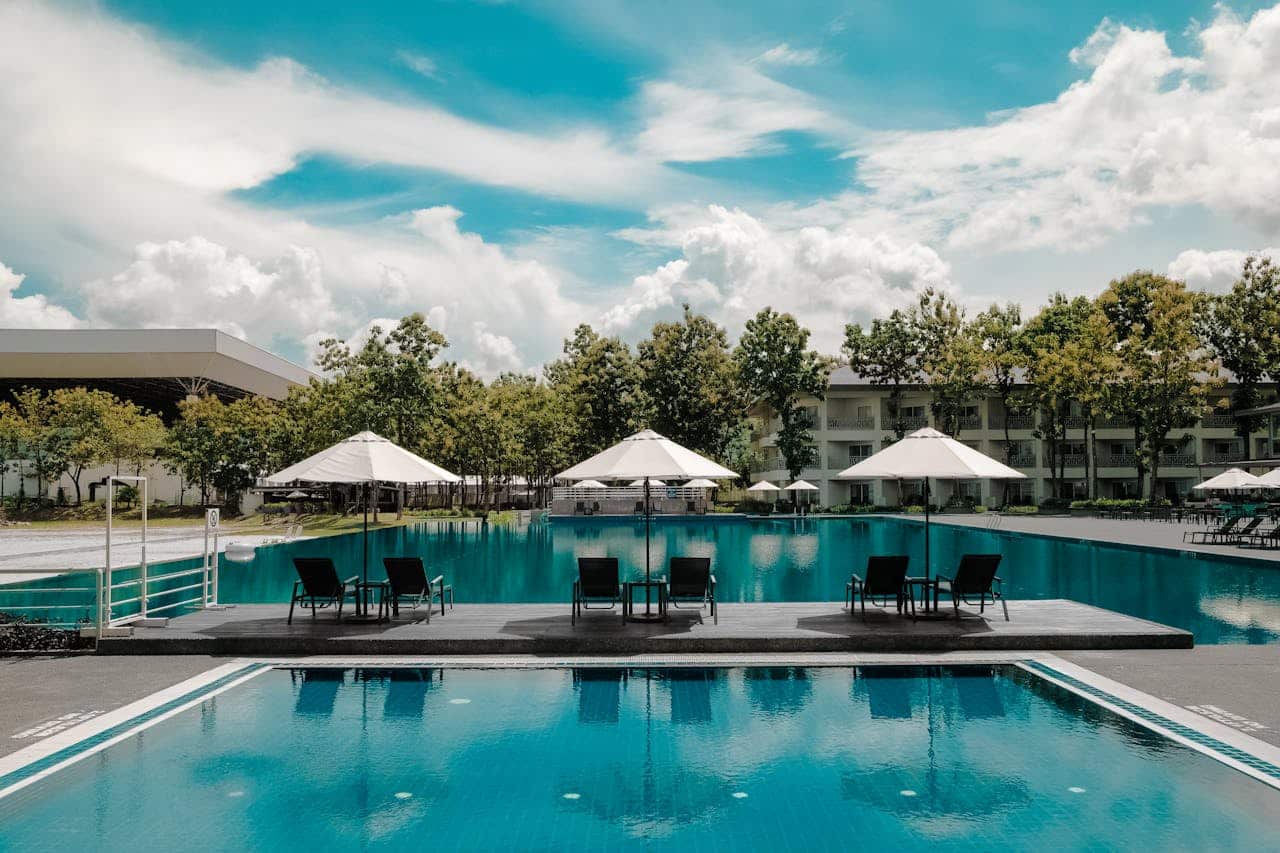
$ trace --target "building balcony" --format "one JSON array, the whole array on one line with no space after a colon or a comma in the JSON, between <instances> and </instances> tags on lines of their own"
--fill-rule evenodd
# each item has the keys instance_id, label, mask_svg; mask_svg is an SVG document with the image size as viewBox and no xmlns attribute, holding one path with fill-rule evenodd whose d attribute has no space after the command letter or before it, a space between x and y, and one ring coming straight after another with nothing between
<instances>
[{"instance_id":1,"label":"building balcony","mask_svg":"<svg viewBox=\"0 0 1280 853\"><path fill-rule=\"evenodd\" d=\"M982 420L980 415L966 415L958 417L958 429L963 430L978 430L982 429Z\"/></svg>"},{"instance_id":2,"label":"building balcony","mask_svg":"<svg viewBox=\"0 0 1280 853\"><path fill-rule=\"evenodd\" d=\"M874 416L868 416L866 417L828 417L827 422L827 430L876 430L876 422Z\"/></svg>"},{"instance_id":3,"label":"building balcony","mask_svg":"<svg viewBox=\"0 0 1280 853\"><path fill-rule=\"evenodd\" d=\"M1136 454L1132 453L1106 453L1098 455L1098 468L1136 468L1137 462Z\"/></svg>"},{"instance_id":4,"label":"building balcony","mask_svg":"<svg viewBox=\"0 0 1280 853\"><path fill-rule=\"evenodd\" d=\"M1243 461L1248 458L1248 454L1243 450L1234 450L1227 452L1209 452L1204 455L1204 464L1225 464Z\"/></svg>"},{"instance_id":5,"label":"building balcony","mask_svg":"<svg viewBox=\"0 0 1280 853\"><path fill-rule=\"evenodd\" d=\"M1192 452L1170 452L1161 454L1161 461L1160 463L1162 467L1193 467L1197 465L1195 454Z\"/></svg>"},{"instance_id":6,"label":"building balcony","mask_svg":"<svg viewBox=\"0 0 1280 853\"><path fill-rule=\"evenodd\" d=\"M1037 467L1037 462L1034 454L1014 454L1008 458L1007 465L1016 468L1033 468Z\"/></svg>"},{"instance_id":7,"label":"building balcony","mask_svg":"<svg viewBox=\"0 0 1280 853\"><path fill-rule=\"evenodd\" d=\"M929 426L928 416L902 416L896 420L890 417L885 418L885 428L890 430L895 427L895 423L900 422L903 428L909 430L917 429Z\"/></svg>"},{"instance_id":8,"label":"building balcony","mask_svg":"<svg viewBox=\"0 0 1280 853\"><path fill-rule=\"evenodd\" d=\"M1204 416L1201 421L1201 425L1205 428L1226 429L1234 429L1236 426L1236 421L1233 415L1229 413L1222 413L1217 412Z\"/></svg>"},{"instance_id":9,"label":"building balcony","mask_svg":"<svg viewBox=\"0 0 1280 853\"><path fill-rule=\"evenodd\" d=\"M848 457L850 456L844 456L833 455L828 457L828 468L837 471L843 470L867 458L867 455Z\"/></svg>"},{"instance_id":10,"label":"building balcony","mask_svg":"<svg viewBox=\"0 0 1280 853\"><path fill-rule=\"evenodd\" d=\"M1069 453L1071 454L1061 454L1058 461L1061 466L1069 468L1081 468L1085 466L1086 462L1086 454Z\"/></svg>"},{"instance_id":11,"label":"building balcony","mask_svg":"<svg viewBox=\"0 0 1280 853\"><path fill-rule=\"evenodd\" d=\"M1082 416L1076 416L1067 416L1063 418L1063 424L1065 429L1071 429L1082 430L1088 426L1088 419Z\"/></svg>"},{"instance_id":12,"label":"building balcony","mask_svg":"<svg viewBox=\"0 0 1280 853\"><path fill-rule=\"evenodd\" d=\"M990 428L994 430L1002 430L1007 426L1010 430L1027 429L1034 429L1034 417L1030 415L1007 415L1002 418L997 415L991 417L990 422Z\"/></svg>"},{"instance_id":13,"label":"building balcony","mask_svg":"<svg viewBox=\"0 0 1280 853\"><path fill-rule=\"evenodd\" d=\"M1131 429L1135 426L1132 420L1124 417L1110 417L1099 419L1095 426L1100 429Z\"/></svg>"}]
</instances>

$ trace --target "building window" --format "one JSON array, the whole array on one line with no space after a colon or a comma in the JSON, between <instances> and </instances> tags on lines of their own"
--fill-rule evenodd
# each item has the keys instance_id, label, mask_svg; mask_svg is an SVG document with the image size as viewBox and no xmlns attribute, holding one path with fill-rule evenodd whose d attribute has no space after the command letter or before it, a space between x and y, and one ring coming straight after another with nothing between
<instances>
[{"instance_id":1,"label":"building window","mask_svg":"<svg viewBox=\"0 0 1280 853\"><path fill-rule=\"evenodd\" d=\"M850 484L850 503L854 505L868 505L872 503L871 490L871 485L868 483L860 483L856 482Z\"/></svg>"}]
</instances>

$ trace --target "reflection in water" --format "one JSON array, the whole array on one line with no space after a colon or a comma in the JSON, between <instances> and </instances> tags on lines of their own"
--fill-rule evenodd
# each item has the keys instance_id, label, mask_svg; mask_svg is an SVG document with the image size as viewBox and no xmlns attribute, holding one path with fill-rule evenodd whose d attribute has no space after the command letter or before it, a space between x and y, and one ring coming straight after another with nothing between
<instances>
[{"instance_id":1,"label":"reflection in water","mask_svg":"<svg viewBox=\"0 0 1280 853\"><path fill-rule=\"evenodd\" d=\"M290 675L296 685L301 680L295 705L295 714L302 716L332 716L339 690L345 682L345 670L321 668L319 669L291 670Z\"/></svg>"},{"instance_id":2,"label":"reflection in water","mask_svg":"<svg viewBox=\"0 0 1280 853\"><path fill-rule=\"evenodd\" d=\"M933 533L933 572L953 569L962 553L997 552L1004 555L1001 572L1009 598L1068 598L1190 630L1198 643L1237 642L1263 643L1280 641L1280 566L1085 543L937 524ZM661 518L655 522L652 564L655 574L664 574L669 556L711 556L719 601L839 601L850 572L871 554L903 553L912 556L912 573L922 573L920 524L891 518L786 520ZM420 555L432 576L443 572L460 602L566 602L579 555L619 557L624 580L643 575L644 525L631 519L556 519L551 522L519 526L430 524L374 531L370 547L371 577L378 578L383 555ZM221 570L221 598L235 602L287 601L294 577L291 556L330 555L343 573L359 571L361 537L356 534L263 547L250 565L224 564Z\"/></svg>"},{"instance_id":3,"label":"reflection in water","mask_svg":"<svg viewBox=\"0 0 1280 853\"><path fill-rule=\"evenodd\" d=\"M804 709L812 692L812 683L807 669L800 667L773 667L769 668L754 668L744 671L748 697L753 707L769 715L798 713Z\"/></svg>"},{"instance_id":4,"label":"reflection in water","mask_svg":"<svg viewBox=\"0 0 1280 853\"><path fill-rule=\"evenodd\" d=\"M719 669L673 668L658 671L669 692L671 722L679 724L706 724L712 722L712 689L724 673Z\"/></svg>"},{"instance_id":5,"label":"reflection in water","mask_svg":"<svg viewBox=\"0 0 1280 853\"><path fill-rule=\"evenodd\" d=\"M623 690L627 677L627 670L619 668L578 668L573 670L573 685L578 697L578 721L587 724L616 724L619 720Z\"/></svg>"}]
</instances>

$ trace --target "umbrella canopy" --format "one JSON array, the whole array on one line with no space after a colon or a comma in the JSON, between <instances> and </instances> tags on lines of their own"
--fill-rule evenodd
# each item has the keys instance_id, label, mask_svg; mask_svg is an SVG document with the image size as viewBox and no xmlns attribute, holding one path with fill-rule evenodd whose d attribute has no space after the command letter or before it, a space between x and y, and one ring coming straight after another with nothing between
<instances>
[{"instance_id":1,"label":"umbrella canopy","mask_svg":"<svg viewBox=\"0 0 1280 853\"><path fill-rule=\"evenodd\" d=\"M366 483L375 482L394 483L459 482L458 476L398 446L373 432L366 431L357 434L313 455L266 478L268 484L285 484L295 482L341 483Z\"/></svg>"},{"instance_id":2,"label":"umbrella canopy","mask_svg":"<svg viewBox=\"0 0 1280 853\"><path fill-rule=\"evenodd\" d=\"M605 484L593 479L587 479L579 482L574 485L574 488L587 489L605 489L609 487Z\"/></svg>"},{"instance_id":3,"label":"umbrella canopy","mask_svg":"<svg viewBox=\"0 0 1280 853\"><path fill-rule=\"evenodd\" d=\"M1025 479L1026 475L929 427L924 427L842 471L837 477L844 479L921 479L925 480L924 517L924 552L925 578L930 577L930 534L929 479Z\"/></svg>"},{"instance_id":4,"label":"umbrella canopy","mask_svg":"<svg viewBox=\"0 0 1280 853\"><path fill-rule=\"evenodd\" d=\"M1273 485L1280 486L1280 468L1275 468L1260 476L1259 479L1265 482Z\"/></svg>"},{"instance_id":5,"label":"umbrella canopy","mask_svg":"<svg viewBox=\"0 0 1280 853\"><path fill-rule=\"evenodd\" d=\"M930 477L938 479L1024 479L1026 475L929 427L924 427L837 474L841 479L921 479Z\"/></svg>"},{"instance_id":6,"label":"umbrella canopy","mask_svg":"<svg viewBox=\"0 0 1280 853\"><path fill-rule=\"evenodd\" d=\"M820 488L804 480L799 480L786 486L783 490L794 491L819 491Z\"/></svg>"},{"instance_id":7,"label":"umbrella canopy","mask_svg":"<svg viewBox=\"0 0 1280 853\"><path fill-rule=\"evenodd\" d=\"M666 483L662 480L658 479L650 479L649 482L650 486L655 487L665 487ZM639 487L645 485L645 479L636 479L629 483L629 486L634 487Z\"/></svg>"},{"instance_id":8,"label":"umbrella canopy","mask_svg":"<svg viewBox=\"0 0 1280 853\"><path fill-rule=\"evenodd\" d=\"M309 498L310 496L306 493L299 490L293 490L286 495L286 499L291 500L297 500Z\"/></svg>"},{"instance_id":9,"label":"umbrella canopy","mask_svg":"<svg viewBox=\"0 0 1280 853\"><path fill-rule=\"evenodd\" d=\"M762 480L754 484L747 488L747 492L775 492L780 491L779 487L771 483Z\"/></svg>"},{"instance_id":10,"label":"umbrella canopy","mask_svg":"<svg viewBox=\"0 0 1280 853\"><path fill-rule=\"evenodd\" d=\"M629 480L643 478L686 479L691 478L723 479L737 477L734 472L674 442L651 430L642 430L601 452L556 475L556 479L569 480L588 478L604 480Z\"/></svg>"},{"instance_id":11,"label":"umbrella canopy","mask_svg":"<svg viewBox=\"0 0 1280 853\"><path fill-rule=\"evenodd\" d=\"M1249 473L1242 469L1233 467L1218 475L1193 486L1192 490L1209 490L1238 491L1256 489L1280 489L1280 485ZM1274 475L1275 471L1269 474Z\"/></svg>"},{"instance_id":12,"label":"umbrella canopy","mask_svg":"<svg viewBox=\"0 0 1280 853\"><path fill-rule=\"evenodd\" d=\"M718 488L719 484L714 481L704 478L698 478L689 481L683 485L687 488Z\"/></svg>"}]
</instances>

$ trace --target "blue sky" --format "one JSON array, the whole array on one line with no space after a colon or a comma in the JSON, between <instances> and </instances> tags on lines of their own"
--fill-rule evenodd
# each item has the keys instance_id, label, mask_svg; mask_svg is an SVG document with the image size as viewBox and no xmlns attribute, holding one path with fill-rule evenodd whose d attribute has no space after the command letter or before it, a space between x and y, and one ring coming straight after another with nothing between
<instances>
[{"instance_id":1,"label":"blue sky","mask_svg":"<svg viewBox=\"0 0 1280 853\"><path fill-rule=\"evenodd\" d=\"M1280 76L1280 11L1261 4L815 2L811 3L433 2L15 2L0 10L0 125L13 128L0 147L0 325L218 326L303 362L321 336L360 336L371 321L423 310L452 340L451 354L484 374L535 367L583 320L633 340L688 301L737 333L744 319L767 304L796 313L834 353L842 326L906 305L925 286L948 288L975 311L995 299L1034 307L1053 289L1092 293L1139 265L1170 272L1206 289L1227 284L1245 252L1277 246L1280 192L1266 165L1280 153L1280 118L1271 95Z\"/></svg>"}]
</instances>

